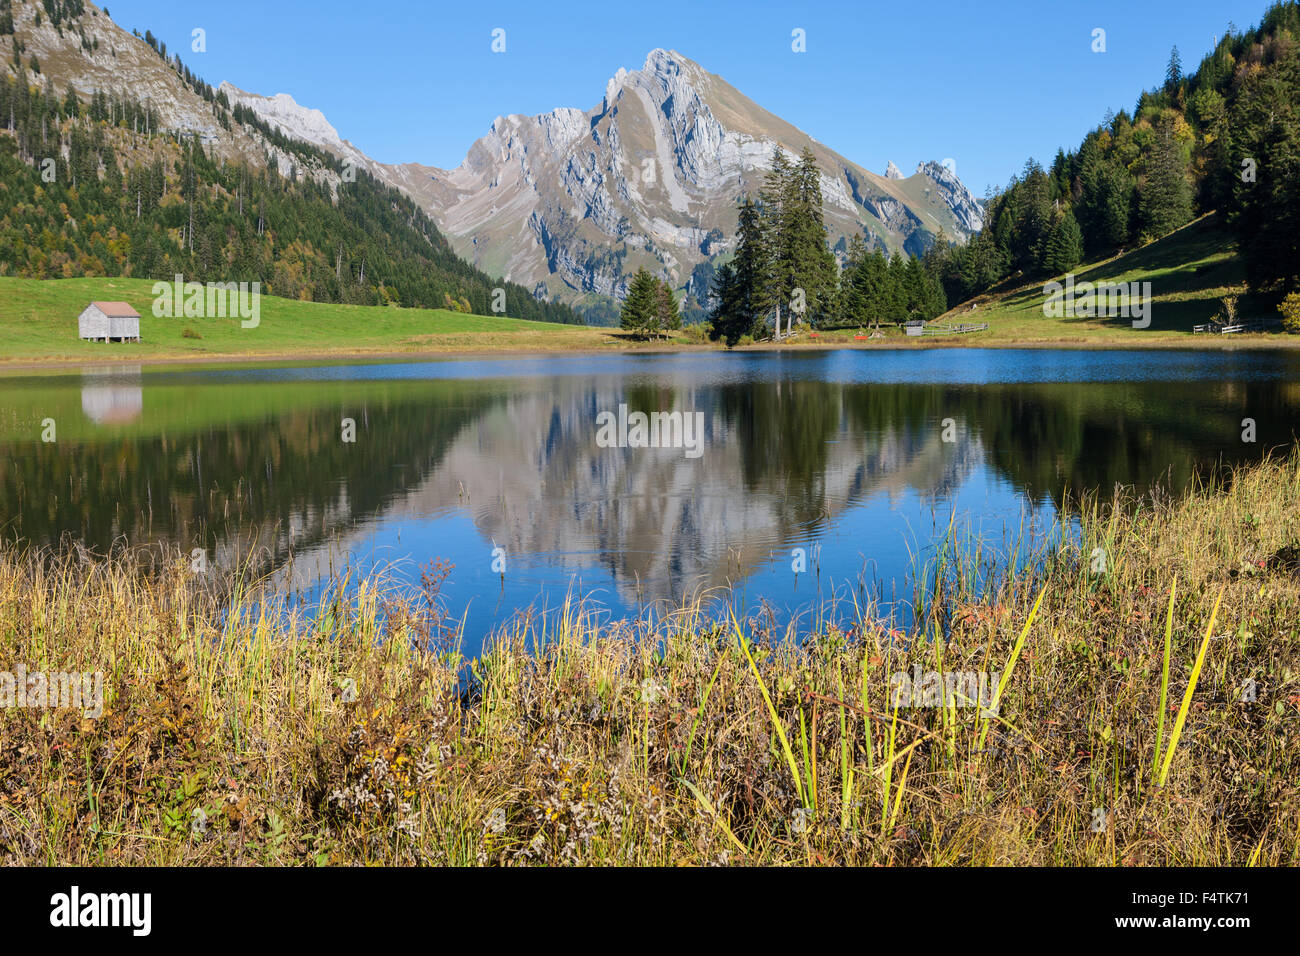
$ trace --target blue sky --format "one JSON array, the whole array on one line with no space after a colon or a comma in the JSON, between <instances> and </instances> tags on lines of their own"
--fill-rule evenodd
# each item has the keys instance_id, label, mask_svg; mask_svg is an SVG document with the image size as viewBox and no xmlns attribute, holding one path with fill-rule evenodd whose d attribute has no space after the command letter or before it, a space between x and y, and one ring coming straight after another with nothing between
<instances>
[{"instance_id":1,"label":"blue sky","mask_svg":"<svg viewBox=\"0 0 1300 956\"><path fill-rule=\"evenodd\" d=\"M120 26L152 30L196 72L215 85L223 80L261 94L290 93L300 104L321 109L343 136L380 161L455 166L498 114L543 112L562 105L588 109L600 102L606 80L621 66L633 70L655 46L676 49L833 149L878 173L890 159L909 174L920 160L953 158L958 174L976 194L1005 183L1030 155L1048 163L1058 146L1073 146L1112 108L1132 108L1139 91L1161 83L1171 46L1178 45L1185 67L1192 69L1231 20L1241 29L1259 22L1268 0L1166 0L1002 2L773 3L693 2L512 3L327 0L108 0L109 11ZM206 29L207 52L191 53L191 30ZM506 53L491 52L493 28L505 29ZM791 31L805 30L806 53L791 52ZM1092 52L1092 31L1106 29L1106 53Z\"/></svg>"}]
</instances>

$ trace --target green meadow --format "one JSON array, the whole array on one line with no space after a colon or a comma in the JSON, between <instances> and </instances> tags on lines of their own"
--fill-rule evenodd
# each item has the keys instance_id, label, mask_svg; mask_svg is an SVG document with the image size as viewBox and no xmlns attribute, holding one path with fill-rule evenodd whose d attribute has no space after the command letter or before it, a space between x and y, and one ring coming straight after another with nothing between
<instances>
[{"instance_id":1,"label":"green meadow","mask_svg":"<svg viewBox=\"0 0 1300 956\"><path fill-rule=\"evenodd\" d=\"M934 320L935 325L988 323L988 330L960 335L908 338L893 327L885 329L885 339L854 338L870 330L839 330L797 340L831 346L839 345L899 347L905 345L987 347L1097 347L1108 348L1179 347L1216 348L1300 347L1300 338L1280 331L1224 335L1192 333L1194 327L1211 321L1223 312L1225 296L1237 295L1238 318L1245 321L1279 319L1275 297L1245 294L1245 271L1240 255L1212 213L1152 243L1106 258L1080 264L1073 272L1075 283L1151 283L1150 327L1136 329L1130 317L1050 317L1043 314L1046 279L1027 281L1019 274ZM1054 276L1055 281L1064 283L1065 276Z\"/></svg>"},{"instance_id":2,"label":"green meadow","mask_svg":"<svg viewBox=\"0 0 1300 956\"><path fill-rule=\"evenodd\" d=\"M5 341L2 361L27 363L58 362L219 359L234 357L325 357L348 354L515 349L587 349L620 344L616 331L450 311L325 304L262 295L257 328L242 328L239 318L158 318L152 314L154 280L118 278L40 280L0 277L0 331ZM92 300L125 300L141 314L141 343L84 343L77 336L77 318Z\"/></svg>"}]
</instances>

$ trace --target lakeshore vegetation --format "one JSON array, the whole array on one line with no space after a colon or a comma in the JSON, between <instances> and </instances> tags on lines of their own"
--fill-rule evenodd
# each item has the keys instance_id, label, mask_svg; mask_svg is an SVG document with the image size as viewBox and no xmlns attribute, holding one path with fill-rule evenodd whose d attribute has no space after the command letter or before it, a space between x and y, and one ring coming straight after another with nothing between
<instances>
[{"instance_id":1,"label":"lakeshore vegetation","mask_svg":"<svg viewBox=\"0 0 1300 956\"><path fill-rule=\"evenodd\" d=\"M842 864L1295 865L1300 839L1300 452L1171 496L1077 501L1078 532L1040 550L1010 555L1007 573L978 585L986 556L940 546L915 597L916 625L904 633L870 607L842 607L800 642L767 620L709 614L698 601L653 625L597 622L578 602L546 621L521 617L467 661L438 594L447 566L429 565L417 596L373 580L331 590L313 616L291 610L265 581L195 575L186 559L149 550L109 556L0 550L0 663L6 671L102 672L105 700L98 720L71 710L0 707L0 861L21 864ZM891 675L915 671L995 673L993 708L895 706Z\"/></svg>"}]
</instances>

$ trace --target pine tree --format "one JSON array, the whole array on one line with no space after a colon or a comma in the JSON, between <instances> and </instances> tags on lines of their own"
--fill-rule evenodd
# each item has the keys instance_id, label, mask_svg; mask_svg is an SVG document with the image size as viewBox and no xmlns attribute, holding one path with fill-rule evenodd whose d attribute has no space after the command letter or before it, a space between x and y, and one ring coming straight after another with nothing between
<instances>
[{"instance_id":1,"label":"pine tree","mask_svg":"<svg viewBox=\"0 0 1300 956\"><path fill-rule=\"evenodd\" d=\"M758 206L746 196L741 203L738 218L738 233L737 252L733 261L735 292L733 312L727 319L728 328L735 331L734 340L730 334L726 336L731 342L743 335L753 335L761 321L771 288L772 274L769 244L769 234Z\"/></svg>"},{"instance_id":2,"label":"pine tree","mask_svg":"<svg viewBox=\"0 0 1300 956\"><path fill-rule=\"evenodd\" d=\"M867 298L865 287L859 284L859 276L868 254L865 243L860 235L854 235L850 241L847 253L845 266L840 277L840 295L838 301L838 316L845 325L863 325L868 321Z\"/></svg>"},{"instance_id":3,"label":"pine tree","mask_svg":"<svg viewBox=\"0 0 1300 956\"><path fill-rule=\"evenodd\" d=\"M1172 93L1179 85L1183 79L1180 53L1176 45L1172 47L1167 67L1165 85L1166 91Z\"/></svg>"},{"instance_id":4,"label":"pine tree","mask_svg":"<svg viewBox=\"0 0 1300 956\"><path fill-rule=\"evenodd\" d=\"M731 263L725 263L716 269L709 292L714 304L708 315L710 326L709 333L712 340L724 340L729 346L734 344L741 336L733 319L739 304L738 284L736 280L735 269Z\"/></svg>"},{"instance_id":5,"label":"pine tree","mask_svg":"<svg viewBox=\"0 0 1300 956\"><path fill-rule=\"evenodd\" d=\"M1076 212L1087 250L1098 252L1126 244L1130 236L1132 198L1135 187L1131 176L1121 163L1106 156L1098 142L1098 137L1095 133L1086 141L1079 154L1080 168L1080 192Z\"/></svg>"},{"instance_id":6,"label":"pine tree","mask_svg":"<svg viewBox=\"0 0 1300 956\"><path fill-rule=\"evenodd\" d=\"M893 255L889 258L880 297L882 320L902 324L913 317L909 314L907 290L908 281L906 256L900 253Z\"/></svg>"},{"instance_id":7,"label":"pine tree","mask_svg":"<svg viewBox=\"0 0 1300 956\"><path fill-rule=\"evenodd\" d=\"M761 232L763 265L760 271L761 277L753 299L753 306L758 314L765 315L770 312L783 314L794 282L795 253L792 247L793 233L789 225L795 213L795 171L782 147L778 146L774 150L771 167L765 177L757 208L760 216L757 227Z\"/></svg>"},{"instance_id":8,"label":"pine tree","mask_svg":"<svg viewBox=\"0 0 1300 956\"><path fill-rule=\"evenodd\" d=\"M675 294L667 282L659 281L656 288L655 306L657 327L660 331L679 330L682 324L681 314Z\"/></svg>"},{"instance_id":9,"label":"pine tree","mask_svg":"<svg viewBox=\"0 0 1300 956\"><path fill-rule=\"evenodd\" d=\"M828 315L837 277L837 268L834 256L827 245L827 233L824 221L820 171L811 148L805 147L795 172L795 215L790 227L794 233L793 245L796 251L793 287L803 289L806 306L805 315L812 321L822 320Z\"/></svg>"},{"instance_id":10,"label":"pine tree","mask_svg":"<svg viewBox=\"0 0 1300 956\"><path fill-rule=\"evenodd\" d=\"M1098 180L1096 193L1099 211L1099 231L1098 238L1104 247L1117 247L1127 244L1132 236L1133 207L1135 202L1136 186L1130 173L1118 163L1107 161L1103 166Z\"/></svg>"},{"instance_id":11,"label":"pine tree","mask_svg":"<svg viewBox=\"0 0 1300 956\"><path fill-rule=\"evenodd\" d=\"M1054 226L1048 242L1045 263L1047 270L1054 275L1067 273L1083 260L1083 236L1077 221L1072 211L1067 211Z\"/></svg>"},{"instance_id":12,"label":"pine tree","mask_svg":"<svg viewBox=\"0 0 1300 956\"><path fill-rule=\"evenodd\" d=\"M865 321L877 326L881 321L894 321L894 298L890 281L890 263L881 248L875 248L864 260L854 281L862 293L865 305Z\"/></svg>"},{"instance_id":13,"label":"pine tree","mask_svg":"<svg viewBox=\"0 0 1300 956\"><path fill-rule=\"evenodd\" d=\"M1031 159L1026 164L1016 197L1013 230L1015 251L1013 263L1028 272L1041 270L1052 219L1051 186L1050 178L1038 163Z\"/></svg>"},{"instance_id":14,"label":"pine tree","mask_svg":"<svg viewBox=\"0 0 1300 956\"><path fill-rule=\"evenodd\" d=\"M1161 237L1187 223L1193 216L1191 188L1186 176L1186 164L1181 147L1174 135L1174 122L1164 119L1157 128L1155 136L1146 158L1146 180L1139 192L1139 210L1143 228L1152 239Z\"/></svg>"},{"instance_id":15,"label":"pine tree","mask_svg":"<svg viewBox=\"0 0 1300 956\"><path fill-rule=\"evenodd\" d=\"M1052 174L1051 195L1053 200L1062 201L1068 201L1071 197L1074 166L1076 158L1072 153L1068 154L1062 149L1058 149L1052 165Z\"/></svg>"},{"instance_id":16,"label":"pine tree","mask_svg":"<svg viewBox=\"0 0 1300 956\"><path fill-rule=\"evenodd\" d=\"M777 147L760 196L759 221L764 261L752 303L757 316L770 316L773 321L789 325L792 319L791 310L803 305L798 320L816 319L829 314L838 278L835 258L828 248L820 181L821 174L811 149L805 148L797 165L790 162L782 149Z\"/></svg>"},{"instance_id":17,"label":"pine tree","mask_svg":"<svg viewBox=\"0 0 1300 956\"><path fill-rule=\"evenodd\" d=\"M635 337L644 338L658 331L657 314L656 316L658 281L645 269L641 267L635 275L630 285L628 294L623 304L620 315L620 324L621 328L632 333Z\"/></svg>"}]
</instances>

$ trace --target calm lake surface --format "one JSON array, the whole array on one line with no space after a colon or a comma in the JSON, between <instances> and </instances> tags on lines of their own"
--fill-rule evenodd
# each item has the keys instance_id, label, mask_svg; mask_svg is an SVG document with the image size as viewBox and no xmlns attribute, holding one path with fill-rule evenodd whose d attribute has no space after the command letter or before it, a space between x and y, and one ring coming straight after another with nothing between
<instances>
[{"instance_id":1,"label":"calm lake surface","mask_svg":"<svg viewBox=\"0 0 1300 956\"><path fill-rule=\"evenodd\" d=\"M1300 356L1285 352L910 350L581 356L284 367L152 368L109 366L0 378L0 529L5 537L52 545L69 536L102 553L117 543L202 548L213 564L227 564L254 543L309 594L332 568L392 563L399 580L418 583L421 565L439 557L455 565L441 592L452 615L467 620L467 650L521 609L554 608L572 590L616 618L708 589L726 589L749 608L766 601L779 619L807 616L815 595L911 597L911 578L950 526L1005 553L1014 538L1051 529L1063 502L1082 491L1125 485L1183 487L1195 473L1290 446L1300 420ZM597 417L622 405L631 411L703 413L700 457L679 448L601 447ZM1246 418L1255 419L1255 443L1241 440ZM344 441L345 418L355 422L355 442ZM808 573L791 570L802 547ZM52 419L55 441L41 440Z\"/></svg>"}]
</instances>

